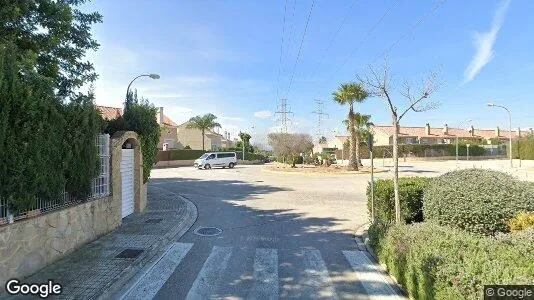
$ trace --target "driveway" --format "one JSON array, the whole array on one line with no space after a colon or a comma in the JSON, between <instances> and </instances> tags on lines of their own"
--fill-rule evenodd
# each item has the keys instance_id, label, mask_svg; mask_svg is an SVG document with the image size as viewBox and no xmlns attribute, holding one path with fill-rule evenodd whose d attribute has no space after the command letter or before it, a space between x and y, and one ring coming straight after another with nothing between
<instances>
[{"instance_id":1,"label":"driveway","mask_svg":"<svg viewBox=\"0 0 534 300\"><path fill-rule=\"evenodd\" d=\"M192 201L198 207L198 219L190 231L180 238L143 278L131 288L127 298L153 296L157 299L276 299L280 298L321 299L373 299L396 298L398 292L389 279L354 242L354 231L367 222L365 190L369 178L365 175L328 177L322 176L306 176L291 174L275 174L263 171L261 166L239 166L233 169L197 170L193 168L153 169L151 187L178 194ZM223 230L218 236L202 236L195 232L201 227L216 227Z\"/></svg>"}]
</instances>

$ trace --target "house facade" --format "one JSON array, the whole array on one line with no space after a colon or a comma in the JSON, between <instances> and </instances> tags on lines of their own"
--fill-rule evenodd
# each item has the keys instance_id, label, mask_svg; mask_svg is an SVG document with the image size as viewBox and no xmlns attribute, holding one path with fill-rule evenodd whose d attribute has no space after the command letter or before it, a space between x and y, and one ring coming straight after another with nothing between
<instances>
[{"instance_id":1,"label":"house facade","mask_svg":"<svg viewBox=\"0 0 534 300\"><path fill-rule=\"evenodd\" d=\"M477 129L472 126L468 129L451 128L446 124L442 127L431 127L428 123L424 126L420 127L405 127L401 126L399 129L399 144L448 144L455 143L456 138L463 141L471 141L480 143L491 144L494 139L504 141L510 139L510 131L502 130L498 127L495 129ZM393 140L394 126L373 126L374 138L374 145L378 146L393 145ZM511 132L512 138L517 138L533 134L532 128L525 130L518 129Z\"/></svg>"},{"instance_id":2,"label":"house facade","mask_svg":"<svg viewBox=\"0 0 534 300\"><path fill-rule=\"evenodd\" d=\"M401 126L399 129L399 144L448 144L455 143L457 137L460 141L471 141L479 143L491 144L493 140L507 141L510 136L510 131L502 130L498 127L494 129L477 129L472 126L468 129L451 128L446 124L442 127L431 127L429 123L424 126L418 127L407 127ZM387 125L373 126L374 146L385 146L393 144L393 139L394 127ZM319 153L333 149L343 149L343 145L346 144L349 138L348 136L335 136L326 143L314 145L314 153ZM518 129L512 132L512 138L514 139L531 135L534 135L533 128L523 129Z\"/></svg>"},{"instance_id":3,"label":"house facade","mask_svg":"<svg viewBox=\"0 0 534 300\"><path fill-rule=\"evenodd\" d=\"M175 149L179 145L177 135L177 131L178 125L167 116L163 112L163 107L159 107L155 117L157 121L161 128L160 135L160 139L158 145L158 149ZM103 118L107 120L111 120L117 118L123 114L123 109L119 108L104 106L97 106L97 108L100 112Z\"/></svg>"},{"instance_id":4,"label":"house facade","mask_svg":"<svg viewBox=\"0 0 534 300\"><path fill-rule=\"evenodd\" d=\"M222 149L224 145L228 144L228 142L223 136L223 135L213 131L209 131L205 132L204 137L204 148L202 145L202 131L198 129L194 128L187 128L188 123L190 122L186 122L177 126L177 141L178 139L177 148L182 149L188 146L192 149L197 150L218 150Z\"/></svg>"}]
</instances>

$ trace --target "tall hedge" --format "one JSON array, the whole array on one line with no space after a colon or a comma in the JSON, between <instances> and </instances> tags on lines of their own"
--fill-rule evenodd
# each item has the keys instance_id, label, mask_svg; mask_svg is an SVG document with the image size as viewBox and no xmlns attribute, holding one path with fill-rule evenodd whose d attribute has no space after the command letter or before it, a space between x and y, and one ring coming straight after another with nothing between
<instances>
[{"instance_id":1,"label":"tall hedge","mask_svg":"<svg viewBox=\"0 0 534 300\"><path fill-rule=\"evenodd\" d=\"M534 160L534 136L524 138L513 141L513 157L517 159L530 160Z\"/></svg>"},{"instance_id":2,"label":"tall hedge","mask_svg":"<svg viewBox=\"0 0 534 300\"><path fill-rule=\"evenodd\" d=\"M113 120L108 121L105 127L105 132L111 135L118 131L134 131L139 135L143 164L143 182L146 183L149 179L153 165L157 162L158 146L161 131L160 126L156 120L157 108L145 99L137 99L137 93L128 93L127 105L124 114Z\"/></svg>"},{"instance_id":3,"label":"tall hedge","mask_svg":"<svg viewBox=\"0 0 534 300\"><path fill-rule=\"evenodd\" d=\"M56 96L53 81L35 72L31 53L22 53L12 44L2 44L0 50L0 196L8 201L12 210L20 212L36 207L36 197L44 201L59 199L64 189L72 196L82 198L89 194L92 180L99 171L97 151L95 144L95 139L100 129L101 118L94 106L92 96L74 95L71 102L64 103ZM17 59L24 56L23 60Z\"/></svg>"}]
</instances>

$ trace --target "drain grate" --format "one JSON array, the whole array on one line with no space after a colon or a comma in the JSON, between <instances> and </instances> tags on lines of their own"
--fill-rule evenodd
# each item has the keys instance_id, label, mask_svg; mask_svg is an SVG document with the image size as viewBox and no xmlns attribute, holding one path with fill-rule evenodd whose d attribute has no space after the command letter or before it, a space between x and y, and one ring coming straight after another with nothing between
<instances>
[{"instance_id":1,"label":"drain grate","mask_svg":"<svg viewBox=\"0 0 534 300\"><path fill-rule=\"evenodd\" d=\"M164 219L159 218L155 219L156 218L151 218L149 219L148 219L144 222L147 223L159 223Z\"/></svg>"},{"instance_id":2,"label":"drain grate","mask_svg":"<svg viewBox=\"0 0 534 300\"><path fill-rule=\"evenodd\" d=\"M199 227L193 232L197 235L204 236L216 236L221 234L222 233L222 229L215 227Z\"/></svg>"},{"instance_id":3,"label":"drain grate","mask_svg":"<svg viewBox=\"0 0 534 300\"><path fill-rule=\"evenodd\" d=\"M128 258L133 259L131 258L136 258L145 250L135 249L126 249L116 255L116 258Z\"/></svg>"}]
</instances>

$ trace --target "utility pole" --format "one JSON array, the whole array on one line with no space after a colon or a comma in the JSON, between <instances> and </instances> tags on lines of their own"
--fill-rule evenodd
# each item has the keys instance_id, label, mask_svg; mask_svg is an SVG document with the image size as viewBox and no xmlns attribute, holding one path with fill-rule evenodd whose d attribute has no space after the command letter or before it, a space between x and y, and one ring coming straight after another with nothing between
<instances>
[{"instance_id":1,"label":"utility pole","mask_svg":"<svg viewBox=\"0 0 534 300\"><path fill-rule=\"evenodd\" d=\"M317 109L311 113L318 115L317 116L317 117L316 137L318 141L321 138L323 133L322 128L323 122L325 118L329 116L328 114L324 112L325 110L325 102L322 100L315 99L314 101L317 106Z\"/></svg>"},{"instance_id":2,"label":"utility pole","mask_svg":"<svg viewBox=\"0 0 534 300\"><path fill-rule=\"evenodd\" d=\"M288 131L288 127L291 123L291 118L293 115L293 113L287 103L287 99L281 99L277 107L275 114L277 123L282 133L287 133Z\"/></svg>"}]
</instances>

